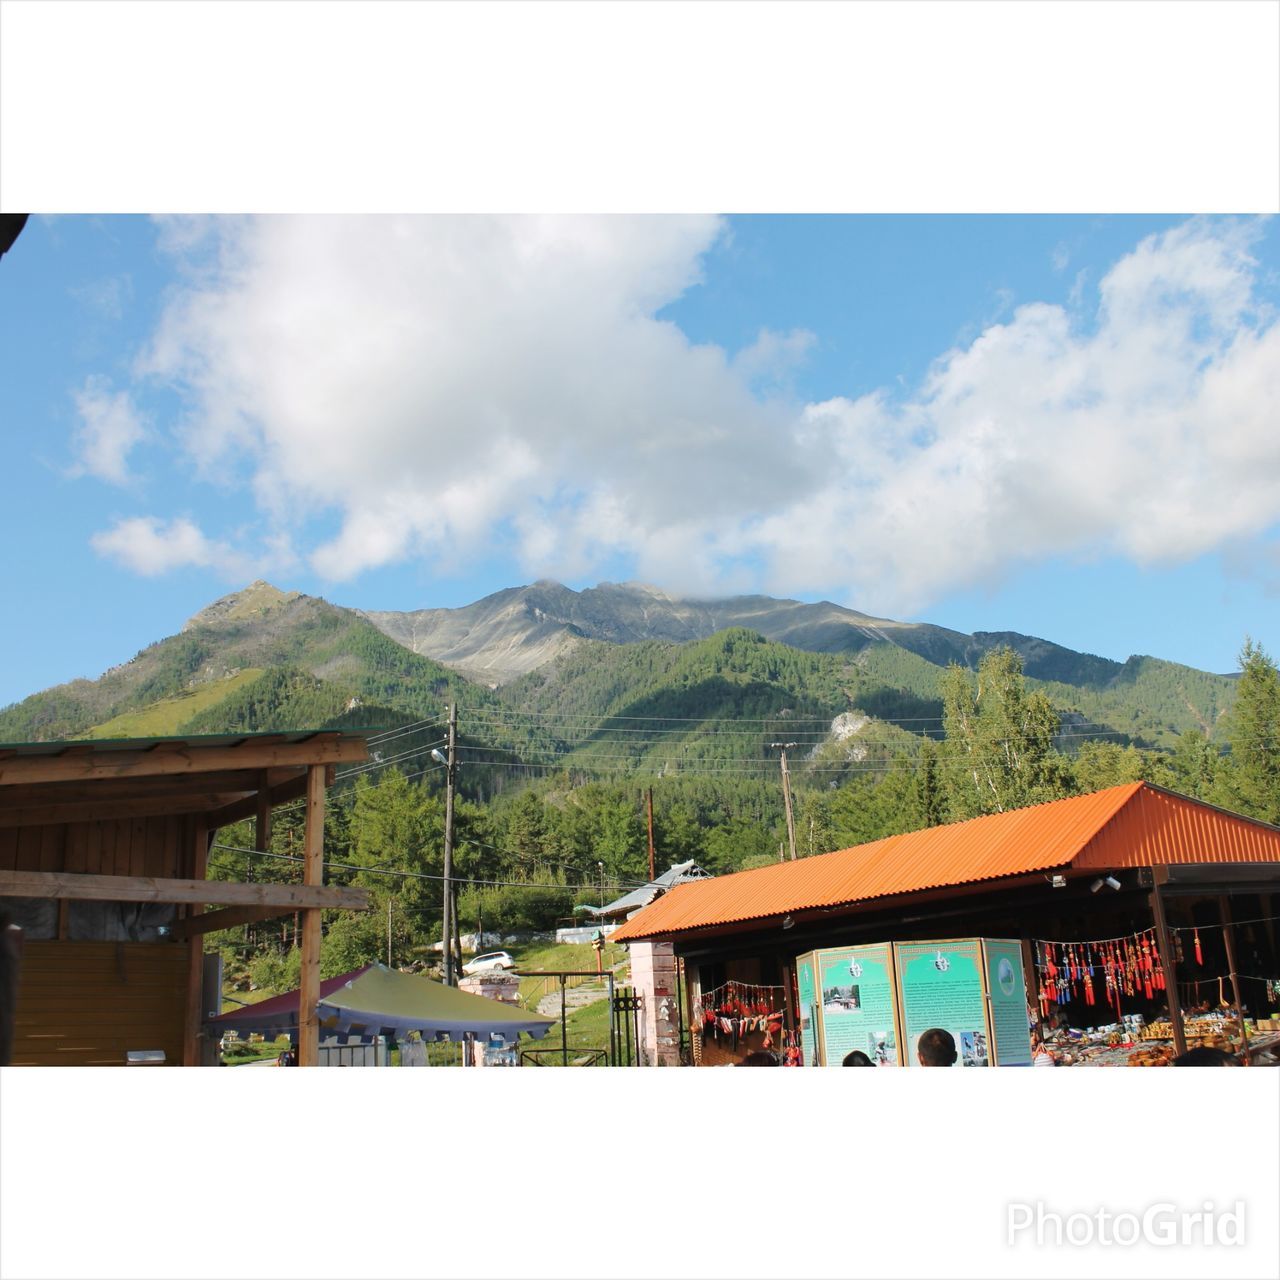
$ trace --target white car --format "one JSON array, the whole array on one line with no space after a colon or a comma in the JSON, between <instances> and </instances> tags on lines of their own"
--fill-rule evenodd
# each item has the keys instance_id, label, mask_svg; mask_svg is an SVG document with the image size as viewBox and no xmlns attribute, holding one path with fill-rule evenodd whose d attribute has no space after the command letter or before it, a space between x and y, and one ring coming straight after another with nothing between
<instances>
[{"instance_id":1,"label":"white car","mask_svg":"<svg viewBox=\"0 0 1280 1280\"><path fill-rule=\"evenodd\" d=\"M475 956L472 960L463 965L463 973L468 976L477 973L492 970L503 970L515 968L515 962L507 951L496 951Z\"/></svg>"}]
</instances>

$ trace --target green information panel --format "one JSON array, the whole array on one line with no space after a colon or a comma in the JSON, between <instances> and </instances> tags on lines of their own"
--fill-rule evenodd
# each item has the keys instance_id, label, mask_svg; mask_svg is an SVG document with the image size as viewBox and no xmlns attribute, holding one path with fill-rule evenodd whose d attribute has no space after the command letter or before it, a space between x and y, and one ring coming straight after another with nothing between
<instances>
[{"instance_id":1,"label":"green information panel","mask_svg":"<svg viewBox=\"0 0 1280 1280\"><path fill-rule=\"evenodd\" d=\"M894 943L894 956L899 977L905 1059L908 1066L918 1066L917 1041L923 1031L937 1027L949 1031L955 1040L958 1067L983 1067L991 1065L981 941L976 940Z\"/></svg>"},{"instance_id":2,"label":"green information panel","mask_svg":"<svg viewBox=\"0 0 1280 1280\"><path fill-rule=\"evenodd\" d=\"M816 955L812 953L797 958L796 963L801 1048L805 1066L812 1066L818 1063L817 1040L818 1008L816 982Z\"/></svg>"},{"instance_id":3,"label":"green information panel","mask_svg":"<svg viewBox=\"0 0 1280 1280\"><path fill-rule=\"evenodd\" d=\"M878 1066L899 1066L896 1029L895 992L892 946L888 944L870 944L817 952L817 960L821 991L822 1059L825 1066L842 1066L844 1056L852 1050L861 1050Z\"/></svg>"},{"instance_id":4,"label":"green information panel","mask_svg":"<svg viewBox=\"0 0 1280 1280\"><path fill-rule=\"evenodd\" d=\"M990 1007L990 1018L995 1064L999 1066L1030 1066L1032 1062L1026 988L1021 944L1017 941L1001 940L983 940Z\"/></svg>"}]
</instances>

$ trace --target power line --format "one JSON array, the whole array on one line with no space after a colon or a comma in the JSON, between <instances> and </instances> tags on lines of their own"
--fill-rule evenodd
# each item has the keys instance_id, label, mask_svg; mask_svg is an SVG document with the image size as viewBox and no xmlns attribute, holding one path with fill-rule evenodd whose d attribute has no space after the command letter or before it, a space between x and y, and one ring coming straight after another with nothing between
<instances>
[{"instance_id":1,"label":"power line","mask_svg":"<svg viewBox=\"0 0 1280 1280\"><path fill-rule=\"evenodd\" d=\"M547 889L563 888L568 889L595 888L601 883L598 879L585 881L581 884L550 884L543 882L496 880L453 875L452 880L455 884L489 887L517 887ZM326 861L322 862L325 868L347 870L357 873L441 882L445 879L444 875L385 868L379 865L365 866ZM231 852L300 864L306 860L298 856L251 849L215 842L213 847ZM635 883L622 883L605 881L604 888L629 890L645 886Z\"/></svg>"}]
</instances>

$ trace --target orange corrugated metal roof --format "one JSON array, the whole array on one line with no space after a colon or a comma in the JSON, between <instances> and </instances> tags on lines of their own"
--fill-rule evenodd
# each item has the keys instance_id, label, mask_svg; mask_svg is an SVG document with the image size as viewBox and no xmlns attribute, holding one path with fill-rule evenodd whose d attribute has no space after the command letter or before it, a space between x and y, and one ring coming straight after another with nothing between
<instances>
[{"instance_id":1,"label":"orange corrugated metal roof","mask_svg":"<svg viewBox=\"0 0 1280 1280\"><path fill-rule=\"evenodd\" d=\"M616 941L665 935L915 892L1067 867L1094 869L1190 862L1280 861L1280 829L1138 782L1058 801L895 836L839 851L676 887L628 921L610 940Z\"/></svg>"}]
</instances>

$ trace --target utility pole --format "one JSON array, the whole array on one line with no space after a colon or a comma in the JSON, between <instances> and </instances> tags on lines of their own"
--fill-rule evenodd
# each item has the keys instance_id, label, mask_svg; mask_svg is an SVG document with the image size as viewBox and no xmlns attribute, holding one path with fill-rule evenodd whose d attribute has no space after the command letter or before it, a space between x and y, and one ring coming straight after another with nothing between
<instances>
[{"instance_id":1,"label":"utility pole","mask_svg":"<svg viewBox=\"0 0 1280 1280\"><path fill-rule=\"evenodd\" d=\"M389 970L392 966L392 900L389 894L387 906L387 966Z\"/></svg>"},{"instance_id":2,"label":"utility pole","mask_svg":"<svg viewBox=\"0 0 1280 1280\"><path fill-rule=\"evenodd\" d=\"M449 708L447 739L446 803L444 845L443 889L444 911L443 931L444 951L444 983L449 986L455 985L454 947L454 909L453 886L454 821L456 770L457 707L455 702Z\"/></svg>"},{"instance_id":3,"label":"utility pole","mask_svg":"<svg viewBox=\"0 0 1280 1280\"><path fill-rule=\"evenodd\" d=\"M780 759L787 827L790 856L791 860L796 860L796 841L787 756L787 750L798 746L794 741L786 743L770 743L771 748L780 748L782 754Z\"/></svg>"},{"instance_id":4,"label":"utility pole","mask_svg":"<svg viewBox=\"0 0 1280 1280\"><path fill-rule=\"evenodd\" d=\"M647 807L649 878L651 885L655 879L655 851L653 827L653 790L651 786L647 788Z\"/></svg>"}]
</instances>

